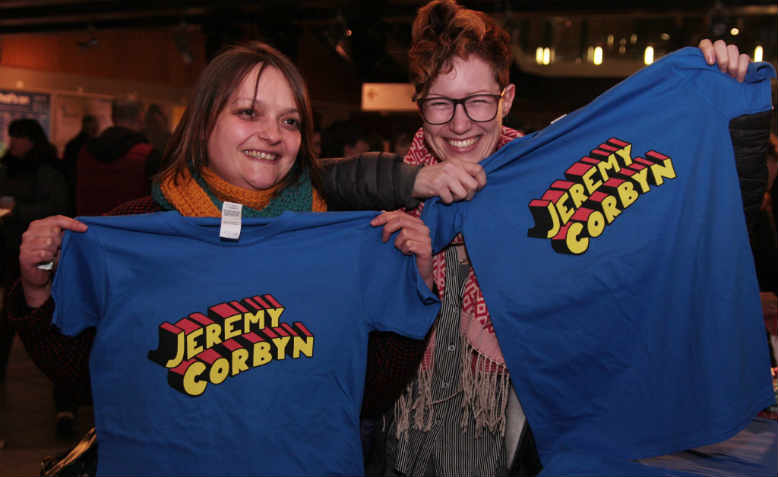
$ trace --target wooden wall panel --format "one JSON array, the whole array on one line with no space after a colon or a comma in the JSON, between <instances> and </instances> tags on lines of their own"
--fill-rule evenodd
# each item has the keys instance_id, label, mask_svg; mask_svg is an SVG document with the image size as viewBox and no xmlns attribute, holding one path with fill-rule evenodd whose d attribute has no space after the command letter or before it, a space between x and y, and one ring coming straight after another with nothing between
<instances>
[{"instance_id":1,"label":"wooden wall panel","mask_svg":"<svg viewBox=\"0 0 778 477\"><path fill-rule=\"evenodd\" d=\"M90 32L67 32L47 34L17 34L0 36L0 66L24 68L43 71L164 84L171 87L187 88L193 85L205 63L204 38L199 31L188 31L184 33L193 60L190 64L185 63L176 45L172 28L152 30L109 30ZM93 38L97 41L96 45L88 48L80 45Z\"/></svg>"}]
</instances>

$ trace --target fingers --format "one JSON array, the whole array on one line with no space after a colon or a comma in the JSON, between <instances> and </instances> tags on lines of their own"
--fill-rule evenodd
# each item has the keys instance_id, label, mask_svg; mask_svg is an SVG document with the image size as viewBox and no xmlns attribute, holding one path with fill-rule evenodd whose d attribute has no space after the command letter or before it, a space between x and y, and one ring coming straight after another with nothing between
<instances>
[{"instance_id":1,"label":"fingers","mask_svg":"<svg viewBox=\"0 0 778 477\"><path fill-rule=\"evenodd\" d=\"M737 74L736 78L738 82L743 82L745 78L751 60L750 56L744 53L741 53L738 58Z\"/></svg>"},{"instance_id":2,"label":"fingers","mask_svg":"<svg viewBox=\"0 0 778 477\"><path fill-rule=\"evenodd\" d=\"M707 64L711 65L715 63L715 54L713 44L710 39L704 38L706 39L701 40L698 46L702 52L704 56L705 60Z\"/></svg>"},{"instance_id":3,"label":"fingers","mask_svg":"<svg viewBox=\"0 0 778 477\"><path fill-rule=\"evenodd\" d=\"M56 227L60 229L71 230L79 232L83 232L87 230L87 225L75 219L61 215L57 215L38 220L32 222L27 230L34 228L54 228Z\"/></svg>"},{"instance_id":4,"label":"fingers","mask_svg":"<svg viewBox=\"0 0 778 477\"><path fill-rule=\"evenodd\" d=\"M394 211L381 214L382 220L386 221L382 234L383 242L387 241L393 233L398 232L393 244L399 251L406 255L415 255L417 267L422 278L427 286L432 290L433 284L431 239L428 227L418 218L401 211Z\"/></svg>"},{"instance_id":5,"label":"fingers","mask_svg":"<svg viewBox=\"0 0 778 477\"><path fill-rule=\"evenodd\" d=\"M423 199L439 196L441 201L448 204L455 201L472 199L478 191L486 185L486 175L482 167L478 164L454 159L450 159L440 163L424 167L417 175L412 196Z\"/></svg>"},{"instance_id":6,"label":"fingers","mask_svg":"<svg viewBox=\"0 0 778 477\"><path fill-rule=\"evenodd\" d=\"M729 63L727 50L728 50L726 43L722 40L718 40L713 44L714 48L715 60L720 70L725 73L728 71L728 65Z\"/></svg>"},{"instance_id":7,"label":"fingers","mask_svg":"<svg viewBox=\"0 0 778 477\"><path fill-rule=\"evenodd\" d=\"M717 64L720 71L731 76L740 82L744 81L751 59L746 53L740 53L738 47L733 44L728 45L722 40L717 40L713 43L708 39L702 39L698 46L701 50L708 64Z\"/></svg>"},{"instance_id":8,"label":"fingers","mask_svg":"<svg viewBox=\"0 0 778 477\"><path fill-rule=\"evenodd\" d=\"M383 225L382 236L382 241L387 242L394 233L402 230L395 242L396 245L398 239L413 239L420 230L428 235L428 229L420 219L400 210L385 212L372 220L376 222L376 225ZM404 252L405 250L399 247L397 248Z\"/></svg>"},{"instance_id":9,"label":"fingers","mask_svg":"<svg viewBox=\"0 0 778 477\"><path fill-rule=\"evenodd\" d=\"M463 162L463 163L468 170L471 176L476 180L477 186L477 190L481 190L485 186L487 182L486 174L483 168L480 164Z\"/></svg>"},{"instance_id":10,"label":"fingers","mask_svg":"<svg viewBox=\"0 0 778 477\"><path fill-rule=\"evenodd\" d=\"M47 278L47 274L42 276L40 271L36 268L38 264L55 260L59 252L64 231L69 230L80 232L86 231L87 226L81 222L64 216L59 215L33 221L23 234L20 246L19 261L23 279L31 283L35 283Z\"/></svg>"}]
</instances>

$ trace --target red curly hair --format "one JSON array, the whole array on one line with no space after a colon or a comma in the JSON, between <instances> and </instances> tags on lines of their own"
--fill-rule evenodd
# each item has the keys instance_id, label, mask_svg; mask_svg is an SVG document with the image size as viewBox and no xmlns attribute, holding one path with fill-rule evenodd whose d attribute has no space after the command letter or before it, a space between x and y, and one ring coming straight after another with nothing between
<instances>
[{"instance_id":1,"label":"red curly hair","mask_svg":"<svg viewBox=\"0 0 778 477\"><path fill-rule=\"evenodd\" d=\"M509 81L509 71L512 58L510 47L510 35L489 16L482 12L463 7L454 0L434 0L419 9L412 27L412 43L409 52L409 65L411 80L415 89L413 100L417 100L427 93L433 80L441 73L448 73L451 69L451 58L456 56L466 58L473 53L491 65L500 88L507 86Z\"/></svg>"}]
</instances>

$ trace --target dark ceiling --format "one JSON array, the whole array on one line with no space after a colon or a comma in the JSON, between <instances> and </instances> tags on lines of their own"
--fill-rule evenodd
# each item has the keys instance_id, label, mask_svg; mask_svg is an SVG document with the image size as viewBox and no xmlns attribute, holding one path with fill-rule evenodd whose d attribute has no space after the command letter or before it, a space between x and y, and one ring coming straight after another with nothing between
<instances>
[{"instance_id":1,"label":"dark ceiling","mask_svg":"<svg viewBox=\"0 0 778 477\"><path fill-rule=\"evenodd\" d=\"M84 40L85 47L95 40L94 32L119 29L169 28L185 31L197 30L204 36L206 57L210 57L225 45L247 39L258 39L270 42L295 60L303 32L334 49L339 42L345 41L351 65L362 82L406 82L408 77L407 55L411 23L417 11L427 0L24 0L0 0L0 36L28 33L51 33L71 31L92 32L92 40ZM592 39L601 42L613 32L621 37L637 31L643 39L669 30L672 39L662 46L668 51L694 43L703 35L724 37L733 23L756 20L762 23L743 29L759 35L775 57L778 17L778 4L771 0L458 0L464 6L484 11L498 18L515 37L514 41L526 51L534 51L539 39L553 38L560 58L565 47L579 48ZM559 108L565 111L584 103L619 79L582 77L573 73L564 78L540 76L523 71L514 63L511 78L522 85L520 99L527 103L522 107L532 113L532 103L542 97L537 114L548 109L549 91L567 91L572 103ZM333 53L322 61L337 62L343 60ZM578 29L568 26L578 23ZM565 32L576 31L572 36Z\"/></svg>"},{"instance_id":2,"label":"dark ceiling","mask_svg":"<svg viewBox=\"0 0 778 477\"><path fill-rule=\"evenodd\" d=\"M61 31L86 29L91 27L96 29L176 25L183 22L196 25L207 25L212 22L228 19L233 23L272 22L277 28L292 24L331 23L340 15L346 18L376 17L389 22L410 22L417 8L426 2L413 0L262 0L251 1L239 0L132 0L2 0L0 4L0 34ZM762 5L776 5L775 0L633 0L627 2L614 0L548 0L540 1L518 0L460 0L463 5L491 13L541 14L610 13L629 13L633 14L682 11L704 12L718 5L724 8L739 8Z\"/></svg>"},{"instance_id":3,"label":"dark ceiling","mask_svg":"<svg viewBox=\"0 0 778 477\"><path fill-rule=\"evenodd\" d=\"M417 10L427 0L130 0L1 0L0 5L0 35L73 31L93 32L106 29L167 27L197 29L204 35L206 56L209 57L226 44L250 38L266 40L295 59L300 37L303 31L313 32L320 41L335 44L348 31L349 52L364 81L403 81L408 78L404 62L410 36L410 24ZM711 11L720 16L735 15L767 15L773 19L778 18L776 0L458 0L465 6L487 12L515 25L553 17L581 18L588 16L612 16L623 24L649 20L656 24L659 18L697 17L696 22L676 22L676 30L683 34L673 36L677 47L689 44L700 28L709 31Z\"/></svg>"}]
</instances>

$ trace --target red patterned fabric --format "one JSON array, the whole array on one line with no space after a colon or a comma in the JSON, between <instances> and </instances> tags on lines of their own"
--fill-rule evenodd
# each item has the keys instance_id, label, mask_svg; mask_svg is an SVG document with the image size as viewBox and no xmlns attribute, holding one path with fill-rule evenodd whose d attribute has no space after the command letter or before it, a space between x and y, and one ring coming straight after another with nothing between
<instances>
[{"instance_id":1,"label":"red patterned fabric","mask_svg":"<svg viewBox=\"0 0 778 477\"><path fill-rule=\"evenodd\" d=\"M489 358L490 363L483 363L492 371L497 370L502 371L504 367L504 360L501 353L485 301L474 272L471 268L465 287L462 304L461 325L462 335L466 337L471 346L479 353ZM435 165L441 161L432 155L424 140L424 131L421 127L416 133L409 150L404 159L406 163L413 165ZM440 252L433 257L433 280L438 289L439 297L443 299L445 292L445 252ZM503 126L501 137L498 143L498 150L514 139L523 136L520 132ZM431 365L434 348L434 337L429 340L428 346L424 353L423 364L426 368ZM409 212L417 217L421 215L424 205L423 201L417 208ZM451 244L464 244L463 237L459 234L452 240ZM471 322L474 318L478 325Z\"/></svg>"}]
</instances>

